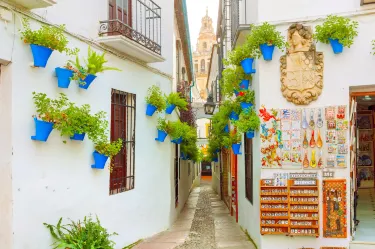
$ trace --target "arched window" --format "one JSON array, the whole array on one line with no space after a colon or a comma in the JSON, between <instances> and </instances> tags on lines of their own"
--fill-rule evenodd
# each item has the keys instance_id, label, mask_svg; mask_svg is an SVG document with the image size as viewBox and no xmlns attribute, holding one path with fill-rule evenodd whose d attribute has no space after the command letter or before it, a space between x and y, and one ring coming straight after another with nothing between
<instances>
[{"instance_id":1,"label":"arched window","mask_svg":"<svg viewBox=\"0 0 375 249\"><path fill-rule=\"evenodd\" d=\"M201 71L205 71L205 61L203 58L201 61Z\"/></svg>"},{"instance_id":2,"label":"arched window","mask_svg":"<svg viewBox=\"0 0 375 249\"><path fill-rule=\"evenodd\" d=\"M207 49L207 43L205 41L203 44L203 48L206 49Z\"/></svg>"}]
</instances>

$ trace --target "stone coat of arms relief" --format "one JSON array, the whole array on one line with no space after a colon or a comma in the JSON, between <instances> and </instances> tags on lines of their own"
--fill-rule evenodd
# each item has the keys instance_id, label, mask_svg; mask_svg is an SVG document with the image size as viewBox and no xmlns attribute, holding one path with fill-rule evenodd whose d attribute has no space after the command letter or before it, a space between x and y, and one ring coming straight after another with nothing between
<instances>
[{"instance_id":1,"label":"stone coat of arms relief","mask_svg":"<svg viewBox=\"0 0 375 249\"><path fill-rule=\"evenodd\" d=\"M315 100L316 100L321 93L323 88L323 70L324 64L323 59L324 57L322 52L316 52L316 48L312 38L312 32L311 27L300 24L292 24L288 30L288 40L289 46L286 55L281 56L280 60L281 64L280 68L281 74L281 90L284 97L290 102L292 102L297 105L306 105Z\"/></svg>"}]
</instances>

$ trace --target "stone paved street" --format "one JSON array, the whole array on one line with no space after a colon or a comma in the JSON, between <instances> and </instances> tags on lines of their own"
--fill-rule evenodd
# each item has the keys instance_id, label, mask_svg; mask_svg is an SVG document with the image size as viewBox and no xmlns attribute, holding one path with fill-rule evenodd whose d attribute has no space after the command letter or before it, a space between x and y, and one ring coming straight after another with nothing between
<instances>
[{"instance_id":1,"label":"stone paved street","mask_svg":"<svg viewBox=\"0 0 375 249\"><path fill-rule=\"evenodd\" d=\"M140 249L217 249L255 249L255 246L249 241L244 233L236 223L233 217L230 216L229 211L218 195L213 191L208 183L203 182L200 187L195 188L191 193L189 198L177 221L173 225L170 229L147 240L133 248Z\"/></svg>"}]
</instances>

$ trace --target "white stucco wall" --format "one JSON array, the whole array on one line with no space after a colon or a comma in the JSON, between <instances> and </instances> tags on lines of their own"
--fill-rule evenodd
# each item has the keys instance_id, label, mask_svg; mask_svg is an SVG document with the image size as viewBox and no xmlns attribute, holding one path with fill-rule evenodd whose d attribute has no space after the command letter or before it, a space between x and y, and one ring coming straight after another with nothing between
<instances>
[{"instance_id":1,"label":"white stucco wall","mask_svg":"<svg viewBox=\"0 0 375 249\"><path fill-rule=\"evenodd\" d=\"M55 67L62 66L71 58L57 52L53 53L46 68L31 68L32 56L29 46L22 43L18 33L13 34L13 23L8 23L8 29L3 28L5 24L0 20L0 37L8 37L14 45L10 53L8 49L1 50L0 56L12 59L12 63L6 70L11 70L8 81L0 86L1 94L10 93L0 100L1 110L9 120L0 124L6 134L1 133L0 153L1 203L0 214L2 218L0 229L2 249L32 249L49 248L52 240L47 229L43 226L43 222L55 224L60 217L76 220L90 214L98 214L103 226L111 232L116 232L120 235L113 238L117 244L117 248L121 248L141 238L145 238L168 228L170 224L171 205L175 196L170 194L173 184L170 177L173 173L173 147L168 138L164 144L153 141L156 134L157 115L146 117L145 112L146 105L144 100L149 87L154 84L159 85L164 93L168 94L172 89L172 81L167 77L153 72L147 68L119 58L113 55L107 55L108 65L120 68L121 72L109 71L99 75L87 91L78 88L76 83L72 82L68 90L57 88L57 80L54 76ZM68 140L64 145L58 131L52 131L47 143L32 141L29 136L34 135L35 129L32 116L36 111L31 97L33 91L46 93L50 97L57 97L60 92L67 94L69 99L79 105L90 104L93 112L106 111L110 121L111 88L136 94L135 188L131 191L109 196L109 169L94 170L90 167L93 162L92 153L94 149L92 142L86 138L84 142L73 142ZM84 7L77 7L76 1L66 0L47 10L39 10L50 22L67 23L67 29L93 38L97 29L97 24L106 11L104 1L83 1L93 12L85 12L85 18L81 18ZM168 73L172 74L172 46L168 45L173 33L163 32L163 55L168 60L160 64L159 68ZM171 0L162 0L164 23L173 19L173 4ZM69 35L70 47L77 47L81 49L80 56L86 56L88 45ZM15 19L16 23L15 30L20 28L20 16ZM12 108L4 109L3 103L10 103L11 98ZM10 151L13 144L13 153L10 173ZM165 28L174 27L172 21ZM36 22L32 21L32 26L39 26ZM13 207L7 205L13 199ZM13 247L7 245L13 240ZM8 179L12 173L12 182ZM13 215L12 222L8 219Z\"/></svg>"}]
</instances>

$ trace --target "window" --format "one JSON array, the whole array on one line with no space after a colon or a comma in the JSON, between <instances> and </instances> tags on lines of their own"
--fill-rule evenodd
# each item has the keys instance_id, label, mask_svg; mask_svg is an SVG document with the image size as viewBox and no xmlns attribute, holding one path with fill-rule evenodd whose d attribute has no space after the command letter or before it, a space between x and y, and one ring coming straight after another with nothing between
<instances>
[{"instance_id":1,"label":"window","mask_svg":"<svg viewBox=\"0 0 375 249\"><path fill-rule=\"evenodd\" d=\"M203 58L201 61L201 71L205 71L205 61Z\"/></svg>"},{"instance_id":2,"label":"window","mask_svg":"<svg viewBox=\"0 0 375 249\"><path fill-rule=\"evenodd\" d=\"M110 177L110 194L115 194L134 189L135 171L135 122L136 100L136 95L112 89L111 106L111 141L117 141L119 138L123 140L123 146L119 154L112 158L111 163L113 168Z\"/></svg>"},{"instance_id":3,"label":"window","mask_svg":"<svg viewBox=\"0 0 375 249\"><path fill-rule=\"evenodd\" d=\"M253 203L253 153L252 151L253 143L252 139L248 139L245 134L245 140L244 138L245 144L245 182L246 194L246 198L251 202L249 203Z\"/></svg>"},{"instance_id":4,"label":"window","mask_svg":"<svg viewBox=\"0 0 375 249\"><path fill-rule=\"evenodd\" d=\"M112 20L118 20L124 23L125 24L131 24L128 26L132 26L131 23L132 23L131 16L131 4L132 0L109 0L109 19Z\"/></svg>"}]
</instances>

